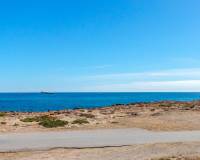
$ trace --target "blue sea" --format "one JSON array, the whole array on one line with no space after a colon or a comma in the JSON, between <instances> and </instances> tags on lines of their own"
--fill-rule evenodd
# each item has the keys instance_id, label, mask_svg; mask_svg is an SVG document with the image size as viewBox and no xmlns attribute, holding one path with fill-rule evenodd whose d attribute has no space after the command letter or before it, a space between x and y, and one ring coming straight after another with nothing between
<instances>
[{"instance_id":1,"label":"blue sea","mask_svg":"<svg viewBox=\"0 0 200 160\"><path fill-rule=\"evenodd\" d=\"M52 94L32 93L0 93L0 111L14 111L33 112L44 111L55 110L53 111L66 109L85 108L93 108L116 104L125 104L137 102L150 102L167 100L186 101L196 100L200 100L200 93L182 92L176 93L172 92L165 93L161 92L130 93L126 93L121 93L56 93Z\"/></svg>"}]
</instances>

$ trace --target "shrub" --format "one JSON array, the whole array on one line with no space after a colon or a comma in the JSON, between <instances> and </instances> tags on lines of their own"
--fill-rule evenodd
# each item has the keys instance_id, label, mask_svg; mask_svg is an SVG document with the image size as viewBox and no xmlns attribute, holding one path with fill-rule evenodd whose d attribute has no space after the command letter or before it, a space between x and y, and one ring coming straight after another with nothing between
<instances>
[{"instance_id":1,"label":"shrub","mask_svg":"<svg viewBox=\"0 0 200 160\"><path fill-rule=\"evenodd\" d=\"M38 122L52 120L56 120L56 118L51 116L45 115L43 116L39 116L35 118L35 121Z\"/></svg>"},{"instance_id":2,"label":"shrub","mask_svg":"<svg viewBox=\"0 0 200 160\"><path fill-rule=\"evenodd\" d=\"M158 105L160 106L158 107L171 107L173 105L169 103L162 103Z\"/></svg>"},{"instance_id":3,"label":"shrub","mask_svg":"<svg viewBox=\"0 0 200 160\"><path fill-rule=\"evenodd\" d=\"M67 121L59 120L55 118L50 116L44 115L45 116L30 117L25 118L20 121L25 122L39 122L39 126L40 125L47 128L60 127L62 127L68 124L68 122Z\"/></svg>"},{"instance_id":4,"label":"shrub","mask_svg":"<svg viewBox=\"0 0 200 160\"><path fill-rule=\"evenodd\" d=\"M68 124L68 122L66 121L60 120L56 120L51 119L47 120L44 120L39 123L39 125L42 125L43 127L50 128L58 127L62 127Z\"/></svg>"},{"instance_id":5,"label":"shrub","mask_svg":"<svg viewBox=\"0 0 200 160\"><path fill-rule=\"evenodd\" d=\"M195 105L193 104L183 104L183 106L181 107L186 108L190 108L191 109L195 107Z\"/></svg>"},{"instance_id":6,"label":"shrub","mask_svg":"<svg viewBox=\"0 0 200 160\"><path fill-rule=\"evenodd\" d=\"M36 121L35 117L27 117L25 118L20 120L20 121L25 122L35 122Z\"/></svg>"},{"instance_id":7,"label":"shrub","mask_svg":"<svg viewBox=\"0 0 200 160\"><path fill-rule=\"evenodd\" d=\"M6 113L2 112L0 112L0 117L2 117L6 116Z\"/></svg>"},{"instance_id":8,"label":"shrub","mask_svg":"<svg viewBox=\"0 0 200 160\"><path fill-rule=\"evenodd\" d=\"M85 124L89 123L87 119L77 119L73 121L72 124Z\"/></svg>"},{"instance_id":9,"label":"shrub","mask_svg":"<svg viewBox=\"0 0 200 160\"><path fill-rule=\"evenodd\" d=\"M95 118L95 115L86 113L81 113L80 115L81 117L90 118Z\"/></svg>"},{"instance_id":10,"label":"shrub","mask_svg":"<svg viewBox=\"0 0 200 160\"><path fill-rule=\"evenodd\" d=\"M23 122L39 122L47 120L55 120L55 118L50 116L45 115L43 116L29 117L22 119L20 120Z\"/></svg>"}]
</instances>

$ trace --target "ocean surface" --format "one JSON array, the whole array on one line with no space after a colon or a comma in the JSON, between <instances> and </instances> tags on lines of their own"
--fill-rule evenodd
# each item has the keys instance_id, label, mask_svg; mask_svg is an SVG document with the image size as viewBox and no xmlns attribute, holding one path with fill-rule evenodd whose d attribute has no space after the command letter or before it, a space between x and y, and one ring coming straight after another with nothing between
<instances>
[{"instance_id":1,"label":"ocean surface","mask_svg":"<svg viewBox=\"0 0 200 160\"><path fill-rule=\"evenodd\" d=\"M183 92L179 93L170 92L166 93L166 92L162 93L158 92L132 93L126 93L121 93L56 93L52 94L32 93L0 93L0 111L22 111L35 112L39 111L58 110L68 109L83 108L93 108L116 104L125 104L137 102L148 102L168 100L187 101L196 100L200 100L200 93Z\"/></svg>"}]
</instances>

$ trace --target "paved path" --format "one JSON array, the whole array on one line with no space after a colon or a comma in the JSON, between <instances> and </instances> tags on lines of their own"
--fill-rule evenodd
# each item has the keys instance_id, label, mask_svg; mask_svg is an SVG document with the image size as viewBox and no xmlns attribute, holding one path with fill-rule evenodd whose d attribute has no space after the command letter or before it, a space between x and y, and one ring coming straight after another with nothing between
<instances>
[{"instance_id":1,"label":"paved path","mask_svg":"<svg viewBox=\"0 0 200 160\"><path fill-rule=\"evenodd\" d=\"M25 133L0 134L0 152L18 151L33 150L43 150L62 147L65 148L75 148L96 147L120 146L137 144L152 143L175 142L177 142L200 141L200 131L191 131L169 132L155 132L139 129L102 129L100 130L76 131L49 132Z\"/></svg>"}]
</instances>

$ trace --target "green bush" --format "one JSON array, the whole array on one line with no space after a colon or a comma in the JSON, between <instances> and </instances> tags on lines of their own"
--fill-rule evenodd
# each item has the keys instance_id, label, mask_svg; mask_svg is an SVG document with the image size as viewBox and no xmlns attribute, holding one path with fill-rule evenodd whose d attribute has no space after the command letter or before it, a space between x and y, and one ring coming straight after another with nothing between
<instances>
[{"instance_id":1,"label":"green bush","mask_svg":"<svg viewBox=\"0 0 200 160\"><path fill-rule=\"evenodd\" d=\"M50 116L44 115L44 116L28 117L20 120L23 122L39 122L39 126L40 125L47 128L62 127L68 124L68 122L67 121L59 120L55 118Z\"/></svg>"},{"instance_id":2,"label":"green bush","mask_svg":"<svg viewBox=\"0 0 200 160\"><path fill-rule=\"evenodd\" d=\"M39 123L39 125L40 125L47 128L62 127L68 124L68 122L67 121L59 120L54 120L50 119L52 120L44 120Z\"/></svg>"},{"instance_id":3,"label":"green bush","mask_svg":"<svg viewBox=\"0 0 200 160\"><path fill-rule=\"evenodd\" d=\"M73 121L72 124L85 124L89 123L87 119L77 119Z\"/></svg>"},{"instance_id":4,"label":"green bush","mask_svg":"<svg viewBox=\"0 0 200 160\"><path fill-rule=\"evenodd\" d=\"M6 116L6 113L2 112L0 112L0 117L2 117Z\"/></svg>"}]
</instances>

